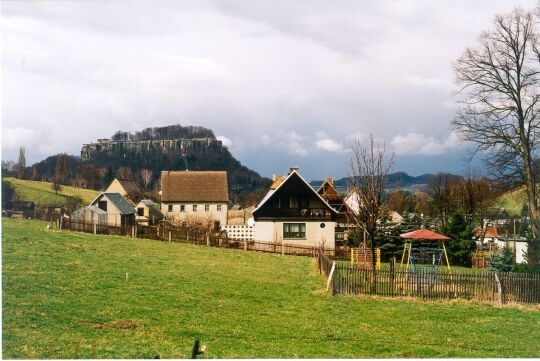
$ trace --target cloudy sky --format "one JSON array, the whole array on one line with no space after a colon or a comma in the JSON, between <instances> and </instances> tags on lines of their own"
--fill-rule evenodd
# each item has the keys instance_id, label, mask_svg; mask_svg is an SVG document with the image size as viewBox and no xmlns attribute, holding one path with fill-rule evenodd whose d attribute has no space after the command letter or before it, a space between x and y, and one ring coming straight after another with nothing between
<instances>
[{"instance_id":1,"label":"cloudy sky","mask_svg":"<svg viewBox=\"0 0 540 361\"><path fill-rule=\"evenodd\" d=\"M133 131L147 127L175 124L204 126L212 129L241 162L265 176L287 172L289 166L298 165L308 179L347 175L348 148L356 138L364 142L370 133L396 155L395 169L418 175L426 172L447 171L460 172L466 167L467 149L450 130L449 124L455 112L453 63L468 46L475 46L481 31L490 27L495 14L509 12L517 5L531 10L536 4L536 0L474 0L443 1L423 0L351 1L97 1L1 1L1 94L2 160L16 160L19 146L26 146L27 164L57 153L80 154L81 145L112 134L119 129Z\"/></svg>"}]
</instances>

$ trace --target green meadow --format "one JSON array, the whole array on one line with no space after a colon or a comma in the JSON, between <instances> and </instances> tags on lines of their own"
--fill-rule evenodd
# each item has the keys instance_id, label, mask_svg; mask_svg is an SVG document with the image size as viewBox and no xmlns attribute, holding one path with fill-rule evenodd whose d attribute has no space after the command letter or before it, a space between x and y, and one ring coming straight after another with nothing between
<instances>
[{"instance_id":1,"label":"green meadow","mask_svg":"<svg viewBox=\"0 0 540 361\"><path fill-rule=\"evenodd\" d=\"M52 183L43 181L23 180L9 177L4 179L10 183L11 183L14 188L17 199L21 200L32 201L38 205L45 204L66 204L70 198L77 197L83 200L83 204L88 204L98 196L99 192L95 190L62 185L60 190L57 195L53 188Z\"/></svg>"},{"instance_id":2,"label":"green meadow","mask_svg":"<svg viewBox=\"0 0 540 361\"><path fill-rule=\"evenodd\" d=\"M188 358L196 338L207 348L203 358L290 358L487 357L540 357L540 308L499 307L469 302L424 302L413 300L342 296L333 297L326 293L324 280L315 270L313 259L305 257L284 256L112 236L100 236L47 229L47 223L38 221L2 219L2 254L3 358Z\"/></svg>"}]
</instances>

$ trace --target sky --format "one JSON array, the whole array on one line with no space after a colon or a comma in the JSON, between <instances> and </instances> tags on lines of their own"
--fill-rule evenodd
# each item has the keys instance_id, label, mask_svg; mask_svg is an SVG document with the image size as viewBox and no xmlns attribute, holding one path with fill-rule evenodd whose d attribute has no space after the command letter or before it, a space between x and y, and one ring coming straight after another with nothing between
<instances>
[{"instance_id":1,"label":"sky","mask_svg":"<svg viewBox=\"0 0 540 361\"><path fill-rule=\"evenodd\" d=\"M489 0L281 1L238 0L234 1L45 1L3 1L1 5L1 98L2 160L17 160L20 145L25 147L28 165L58 153L80 155L81 145L112 136L117 130L136 131L144 128L175 124L204 126L212 129L238 160L262 175L285 174L291 166L298 166L306 179L322 179L329 176L342 177L349 174L350 147L356 139L364 145L370 134L395 156L394 170L416 175L441 171L461 173L468 167L482 167L478 159L469 164L470 145L460 141L449 125L456 111L456 89L453 65L466 48L477 46L480 33L490 28L495 15L510 12L516 5L529 10L536 6L536 0Z\"/></svg>"}]
</instances>

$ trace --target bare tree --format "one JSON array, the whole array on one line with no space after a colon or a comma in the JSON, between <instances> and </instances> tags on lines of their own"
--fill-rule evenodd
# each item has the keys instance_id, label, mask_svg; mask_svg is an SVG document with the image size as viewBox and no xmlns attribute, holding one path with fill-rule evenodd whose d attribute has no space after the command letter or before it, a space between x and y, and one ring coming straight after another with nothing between
<instances>
[{"instance_id":1,"label":"bare tree","mask_svg":"<svg viewBox=\"0 0 540 361\"><path fill-rule=\"evenodd\" d=\"M54 176L53 183L62 184L64 183L62 168L63 161L62 160L62 155L58 155L56 160L55 171Z\"/></svg>"},{"instance_id":2,"label":"bare tree","mask_svg":"<svg viewBox=\"0 0 540 361\"><path fill-rule=\"evenodd\" d=\"M372 265L375 265L375 236L377 232L379 219L385 214L383 203L383 193L387 185L388 175L393 165L393 155L387 156L384 145L374 144L374 140L372 135L370 135L368 146L364 148L358 140L352 145L352 155L350 161L350 187L355 190L352 195L356 210L347 213L348 220L357 228L359 235L364 231L370 242L371 253L372 259ZM374 266L373 268L374 276L371 287L376 288L376 271Z\"/></svg>"},{"instance_id":3,"label":"bare tree","mask_svg":"<svg viewBox=\"0 0 540 361\"><path fill-rule=\"evenodd\" d=\"M19 153L19 157L17 165L17 175L18 179L23 179L25 174L26 163L25 154L25 149L24 147L20 147Z\"/></svg>"},{"instance_id":4,"label":"bare tree","mask_svg":"<svg viewBox=\"0 0 540 361\"><path fill-rule=\"evenodd\" d=\"M487 163L498 178L512 184L525 184L533 229L533 237L539 234L538 194L534 169L534 151L537 147L540 122L538 117L540 94L539 82L540 78L540 53L538 49L538 41L533 14L516 8L511 14L494 18L494 28L481 34L478 48L468 48L455 65L460 97L460 107L452 126L462 139L475 143L477 152L485 152Z\"/></svg>"},{"instance_id":5,"label":"bare tree","mask_svg":"<svg viewBox=\"0 0 540 361\"><path fill-rule=\"evenodd\" d=\"M432 177L428 182L427 188L429 194L433 200L432 204L436 214L439 218L441 226L444 227L447 223L450 215L454 210L454 205L450 193L449 186L452 181L456 179L452 174L440 172Z\"/></svg>"},{"instance_id":6,"label":"bare tree","mask_svg":"<svg viewBox=\"0 0 540 361\"><path fill-rule=\"evenodd\" d=\"M36 165L32 165L31 172L31 179L34 180L35 180L37 176L37 171L38 173Z\"/></svg>"},{"instance_id":7,"label":"bare tree","mask_svg":"<svg viewBox=\"0 0 540 361\"><path fill-rule=\"evenodd\" d=\"M67 184L70 178L69 169L69 158L67 154L65 152L62 156L62 176L63 184Z\"/></svg>"},{"instance_id":8,"label":"bare tree","mask_svg":"<svg viewBox=\"0 0 540 361\"><path fill-rule=\"evenodd\" d=\"M142 179L145 190L148 190L148 187L152 180L153 173L151 170L145 169L141 169L140 172L141 179Z\"/></svg>"},{"instance_id":9,"label":"bare tree","mask_svg":"<svg viewBox=\"0 0 540 361\"><path fill-rule=\"evenodd\" d=\"M121 167L119 167L116 174L119 179L131 179L133 178L133 174L131 168L123 166Z\"/></svg>"}]
</instances>

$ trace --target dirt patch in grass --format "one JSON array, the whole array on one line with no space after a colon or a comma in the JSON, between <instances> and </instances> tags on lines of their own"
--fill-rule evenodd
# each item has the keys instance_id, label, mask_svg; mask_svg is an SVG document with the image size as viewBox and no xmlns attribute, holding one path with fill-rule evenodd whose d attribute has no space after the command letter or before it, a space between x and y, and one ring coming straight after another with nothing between
<instances>
[{"instance_id":1,"label":"dirt patch in grass","mask_svg":"<svg viewBox=\"0 0 540 361\"><path fill-rule=\"evenodd\" d=\"M94 323L93 326L94 329L104 329L108 328L117 329L132 329L136 328L137 324L135 321L131 320L123 320L112 323Z\"/></svg>"}]
</instances>

